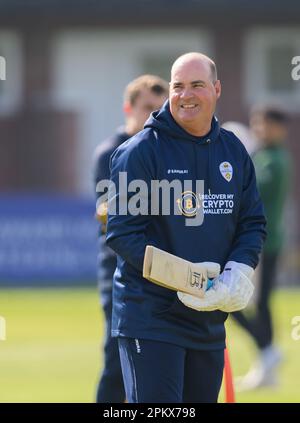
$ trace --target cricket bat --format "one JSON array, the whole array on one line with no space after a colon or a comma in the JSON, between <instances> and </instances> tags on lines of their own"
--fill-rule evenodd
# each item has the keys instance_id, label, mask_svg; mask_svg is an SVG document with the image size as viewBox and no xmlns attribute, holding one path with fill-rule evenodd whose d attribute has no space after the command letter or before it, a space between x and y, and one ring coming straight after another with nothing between
<instances>
[{"instance_id":1,"label":"cricket bat","mask_svg":"<svg viewBox=\"0 0 300 423\"><path fill-rule=\"evenodd\" d=\"M156 284L166 288L191 294L198 297L203 298L205 292L209 287L210 281L207 276L207 272L206 267L201 264L188 261L152 246L147 246L145 252L143 267L143 277Z\"/></svg>"}]
</instances>

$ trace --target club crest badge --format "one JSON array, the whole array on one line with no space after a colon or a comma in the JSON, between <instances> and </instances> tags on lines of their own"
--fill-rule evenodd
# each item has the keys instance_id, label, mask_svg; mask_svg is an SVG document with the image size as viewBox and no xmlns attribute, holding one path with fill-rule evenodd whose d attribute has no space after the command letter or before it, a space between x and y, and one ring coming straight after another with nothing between
<instances>
[{"instance_id":1,"label":"club crest badge","mask_svg":"<svg viewBox=\"0 0 300 423\"><path fill-rule=\"evenodd\" d=\"M227 182L230 182L232 178L233 174L233 169L230 163L228 162L222 162L219 167L219 168L221 174Z\"/></svg>"}]
</instances>

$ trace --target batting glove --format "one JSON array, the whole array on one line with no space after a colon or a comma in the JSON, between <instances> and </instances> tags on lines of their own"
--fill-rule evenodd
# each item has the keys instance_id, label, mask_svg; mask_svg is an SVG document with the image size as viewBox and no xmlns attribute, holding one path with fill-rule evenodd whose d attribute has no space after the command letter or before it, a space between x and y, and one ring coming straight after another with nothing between
<instances>
[{"instance_id":1,"label":"batting glove","mask_svg":"<svg viewBox=\"0 0 300 423\"><path fill-rule=\"evenodd\" d=\"M202 263L197 263L195 264L200 264L206 268L207 272L207 277L211 279L213 279L219 276L220 274L220 266L218 263L212 262L200 262Z\"/></svg>"},{"instance_id":2,"label":"batting glove","mask_svg":"<svg viewBox=\"0 0 300 423\"><path fill-rule=\"evenodd\" d=\"M229 291L228 287L224 284L220 282L216 281L210 289L206 291L203 298L199 298L192 295L181 292L177 292L177 295L180 301L186 306L195 310L200 311L212 311L220 309L225 306L229 299Z\"/></svg>"},{"instance_id":3,"label":"batting glove","mask_svg":"<svg viewBox=\"0 0 300 423\"><path fill-rule=\"evenodd\" d=\"M227 302L219 309L225 312L231 312L238 311L244 309L247 305L254 292L254 287L251 281L254 273L254 269L249 266L245 264L232 261L226 263L224 270L217 280L227 286L229 290L229 298Z\"/></svg>"},{"instance_id":4,"label":"batting glove","mask_svg":"<svg viewBox=\"0 0 300 423\"><path fill-rule=\"evenodd\" d=\"M246 307L254 291L254 287L250 279L253 275L254 271L250 266L241 263L230 261L226 263L225 268L221 275L213 280L213 286L205 293L204 298L199 298L192 295L179 292L177 294L179 299L188 307L198 311L209 311L220 310L226 312L231 312L240 310Z\"/></svg>"},{"instance_id":5,"label":"batting glove","mask_svg":"<svg viewBox=\"0 0 300 423\"><path fill-rule=\"evenodd\" d=\"M208 278L216 278L213 282L213 286L205 292L205 294L203 298L196 297L196 296L178 291L177 294L178 297L181 302L188 307L198 311L212 311L218 309L226 304L229 298L229 289L223 284L218 281L218 277L220 272L220 268L219 264L212 262L204 262L200 264L205 266L207 270L207 274Z\"/></svg>"}]
</instances>

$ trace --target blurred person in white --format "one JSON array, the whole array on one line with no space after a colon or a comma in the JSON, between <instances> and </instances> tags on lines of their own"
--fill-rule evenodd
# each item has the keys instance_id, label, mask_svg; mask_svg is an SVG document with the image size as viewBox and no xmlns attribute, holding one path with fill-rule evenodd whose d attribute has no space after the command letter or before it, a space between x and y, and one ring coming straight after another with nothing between
<instances>
[{"instance_id":1,"label":"blurred person in white","mask_svg":"<svg viewBox=\"0 0 300 423\"><path fill-rule=\"evenodd\" d=\"M225 129L234 133L240 140L244 145L249 155L252 156L258 147L257 141L254 135L251 131L249 127L242 123L235 121L228 121L224 123L223 122L222 127Z\"/></svg>"},{"instance_id":2,"label":"blurred person in white","mask_svg":"<svg viewBox=\"0 0 300 423\"><path fill-rule=\"evenodd\" d=\"M244 312L236 312L232 314L236 320L249 334L254 341L258 349L258 358L245 376L236 379L236 388L240 391L254 389L264 386L274 386L277 382L278 367L282 359L282 355L278 347L274 345L274 327L270 302L275 285L279 259L284 240L283 215L290 183L291 160L285 145L288 133L287 129L288 117L284 110L275 105L256 105L250 113L250 127L247 134L247 127L245 126L244 134L239 133L239 137L252 156L255 168L258 188L264 205L267 222L267 238L264 245L257 278L257 296L255 304L255 314L250 317ZM227 123L225 125L226 129L238 131Z\"/></svg>"}]
</instances>

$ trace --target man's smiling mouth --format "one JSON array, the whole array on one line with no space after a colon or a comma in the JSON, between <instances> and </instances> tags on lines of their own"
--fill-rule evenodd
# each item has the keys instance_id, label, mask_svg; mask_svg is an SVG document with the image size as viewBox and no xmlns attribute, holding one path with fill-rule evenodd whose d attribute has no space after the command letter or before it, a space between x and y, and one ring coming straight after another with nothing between
<instances>
[{"instance_id":1,"label":"man's smiling mouth","mask_svg":"<svg viewBox=\"0 0 300 423\"><path fill-rule=\"evenodd\" d=\"M179 106L184 109L191 109L197 107L197 104L187 104Z\"/></svg>"}]
</instances>

